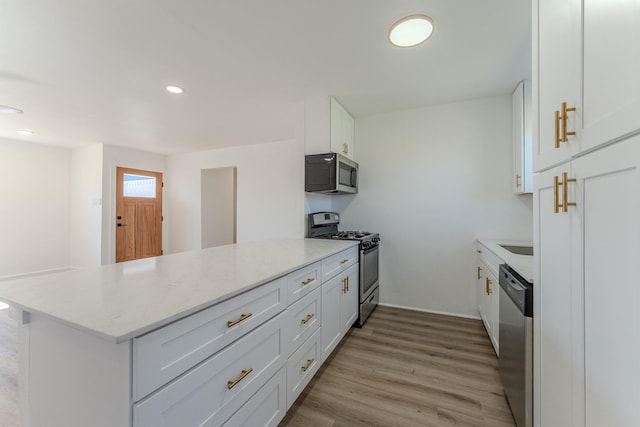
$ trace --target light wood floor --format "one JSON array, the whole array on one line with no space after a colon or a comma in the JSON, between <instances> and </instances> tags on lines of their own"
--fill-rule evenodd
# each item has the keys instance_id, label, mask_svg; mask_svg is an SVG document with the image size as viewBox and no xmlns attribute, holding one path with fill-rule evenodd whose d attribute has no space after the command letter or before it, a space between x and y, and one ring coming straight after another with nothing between
<instances>
[{"instance_id":1,"label":"light wood floor","mask_svg":"<svg viewBox=\"0 0 640 427\"><path fill-rule=\"evenodd\" d=\"M354 329L336 350L296 401L279 427L324 426L475 426L492 427L515 426L502 390L497 360L481 321L379 306L362 329Z\"/></svg>"},{"instance_id":2,"label":"light wood floor","mask_svg":"<svg viewBox=\"0 0 640 427\"><path fill-rule=\"evenodd\" d=\"M279 427L308 426L312 427L403 426L472 426L493 427L514 426L503 392L497 368L497 360L481 321L384 307L378 307L362 329L354 329L331 356L289 411ZM5 313L0 312L0 427L18 427L17 404L17 326Z\"/></svg>"}]
</instances>

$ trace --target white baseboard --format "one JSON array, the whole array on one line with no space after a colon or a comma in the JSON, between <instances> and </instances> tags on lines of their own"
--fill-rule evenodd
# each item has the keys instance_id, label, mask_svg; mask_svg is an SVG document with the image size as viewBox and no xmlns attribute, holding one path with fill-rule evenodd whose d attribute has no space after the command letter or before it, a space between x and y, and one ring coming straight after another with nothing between
<instances>
[{"instance_id":1,"label":"white baseboard","mask_svg":"<svg viewBox=\"0 0 640 427\"><path fill-rule=\"evenodd\" d=\"M418 308L398 305L385 303L379 303L380 306L384 306L409 310L422 312L452 316L456 317L472 319L476 320L480 320L480 316L475 316L448 312L432 310Z\"/></svg>"}]
</instances>

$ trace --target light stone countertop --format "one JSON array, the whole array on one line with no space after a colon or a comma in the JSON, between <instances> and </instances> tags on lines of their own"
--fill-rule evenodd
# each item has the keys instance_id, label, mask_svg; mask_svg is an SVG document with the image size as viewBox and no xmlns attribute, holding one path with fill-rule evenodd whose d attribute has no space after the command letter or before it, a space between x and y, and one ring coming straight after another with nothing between
<instances>
[{"instance_id":1,"label":"light stone countertop","mask_svg":"<svg viewBox=\"0 0 640 427\"><path fill-rule=\"evenodd\" d=\"M511 240L505 239L501 240L495 239L478 239L478 242L486 247L505 263L512 268L525 279L531 283L533 283L534 276L533 273L533 256L513 254L499 245L501 244L520 246L531 246L534 244L529 240Z\"/></svg>"},{"instance_id":2,"label":"light stone countertop","mask_svg":"<svg viewBox=\"0 0 640 427\"><path fill-rule=\"evenodd\" d=\"M299 238L250 242L162 256L92 268L74 270L0 282L0 300L27 312L38 313L111 342L119 343L148 332L287 274L299 268L356 245L354 241Z\"/></svg>"}]
</instances>

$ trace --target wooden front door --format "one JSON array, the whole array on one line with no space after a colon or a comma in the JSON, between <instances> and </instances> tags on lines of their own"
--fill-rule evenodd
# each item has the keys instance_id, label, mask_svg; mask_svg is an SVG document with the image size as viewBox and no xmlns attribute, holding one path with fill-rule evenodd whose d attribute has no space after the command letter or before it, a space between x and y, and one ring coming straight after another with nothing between
<instances>
[{"instance_id":1,"label":"wooden front door","mask_svg":"<svg viewBox=\"0 0 640 427\"><path fill-rule=\"evenodd\" d=\"M126 261L162 255L162 173L118 167L117 172L116 211L116 262Z\"/></svg>"}]
</instances>

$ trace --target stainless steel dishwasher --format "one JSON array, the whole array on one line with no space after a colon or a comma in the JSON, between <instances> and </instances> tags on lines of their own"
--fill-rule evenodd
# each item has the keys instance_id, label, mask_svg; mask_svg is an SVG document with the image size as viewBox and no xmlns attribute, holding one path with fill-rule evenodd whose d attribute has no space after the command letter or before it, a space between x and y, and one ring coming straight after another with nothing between
<instances>
[{"instance_id":1,"label":"stainless steel dishwasher","mask_svg":"<svg viewBox=\"0 0 640 427\"><path fill-rule=\"evenodd\" d=\"M518 427L531 427L533 423L533 324L532 320L533 308L533 285L525 280L507 265L503 264L500 268L499 325L499 369L506 397L515 421Z\"/></svg>"}]
</instances>

